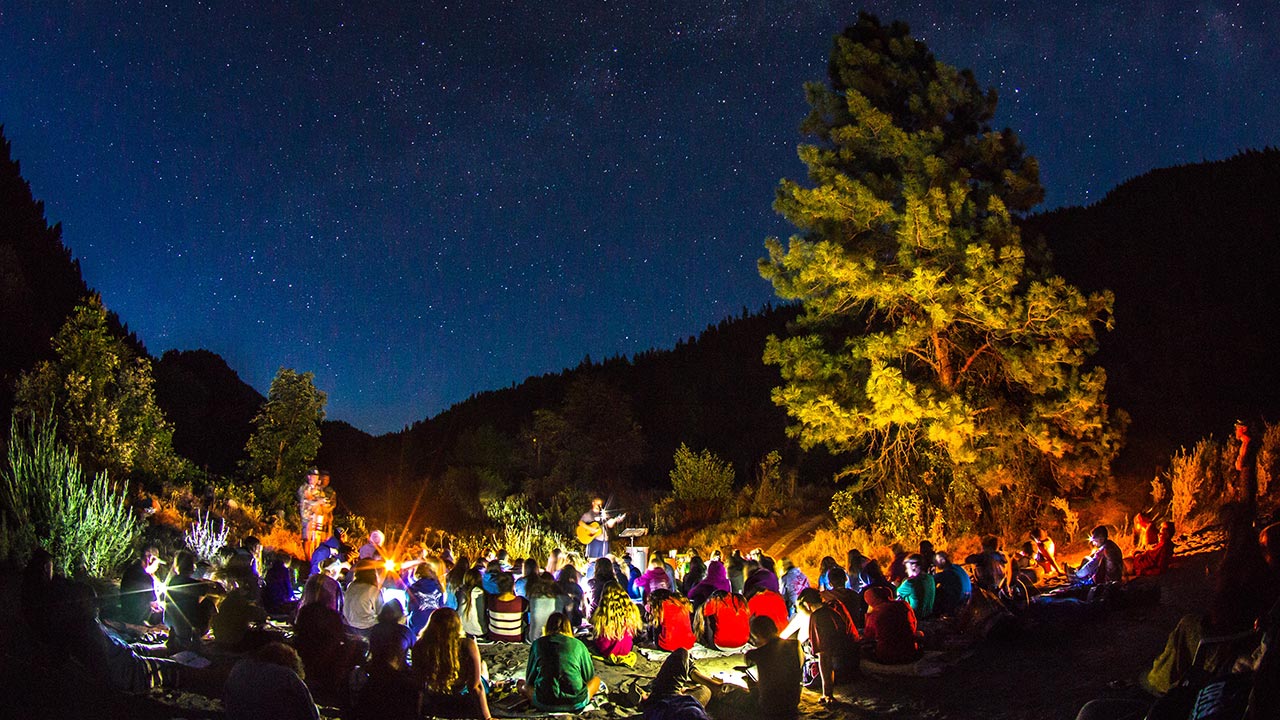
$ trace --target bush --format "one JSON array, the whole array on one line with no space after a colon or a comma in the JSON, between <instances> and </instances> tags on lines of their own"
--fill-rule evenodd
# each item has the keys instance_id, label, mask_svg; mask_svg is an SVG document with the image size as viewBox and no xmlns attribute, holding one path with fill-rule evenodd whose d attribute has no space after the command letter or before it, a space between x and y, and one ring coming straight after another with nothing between
<instances>
[{"instance_id":1,"label":"bush","mask_svg":"<svg viewBox=\"0 0 1280 720\"><path fill-rule=\"evenodd\" d=\"M212 563L218 558L219 553L226 544L228 531L226 527L225 519L219 517L215 528L214 518L207 512L202 515L197 511L196 519L185 534L184 539L187 548L201 560Z\"/></svg>"},{"instance_id":2,"label":"bush","mask_svg":"<svg viewBox=\"0 0 1280 720\"><path fill-rule=\"evenodd\" d=\"M1192 533L1214 523L1217 511L1224 501L1227 488L1228 469L1232 466L1233 459L1229 457L1227 451L1211 437L1200 440L1189 452L1183 447L1172 457L1166 475L1171 493L1171 503L1170 508L1173 520L1179 532Z\"/></svg>"},{"instance_id":3,"label":"bush","mask_svg":"<svg viewBox=\"0 0 1280 720\"><path fill-rule=\"evenodd\" d=\"M1063 513L1063 517L1062 528L1064 536L1061 543L1064 547L1074 541L1080 525L1080 515L1070 507L1069 501L1065 498L1060 497L1056 497L1051 500L1051 506Z\"/></svg>"},{"instance_id":4,"label":"bush","mask_svg":"<svg viewBox=\"0 0 1280 720\"><path fill-rule=\"evenodd\" d=\"M38 546L53 555L55 572L70 575L80 569L92 576L104 576L118 568L129 556L133 543L141 534L141 526L128 509L123 489L111 484L105 472L100 472L91 480L84 479L77 452L56 440L56 428L51 421L38 426L14 420L11 425L7 467L0 477L0 490L5 518L6 546L12 559L24 562Z\"/></svg>"},{"instance_id":5,"label":"bush","mask_svg":"<svg viewBox=\"0 0 1280 720\"><path fill-rule=\"evenodd\" d=\"M1266 510L1274 509L1275 500L1270 499L1276 494L1275 490L1280 488L1280 424L1267 424L1261 436L1257 462L1258 494L1260 505Z\"/></svg>"},{"instance_id":6,"label":"bush","mask_svg":"<svg viewBox=\"0 0 1280 720\"><path fill-rule=\"evenodd\" d=\"M717 456L709 450L704 450L700 453L694 453L683 442L674 454L674 466L670 474L674 496L680 503L721 503L731 496L736 473L731 465Z\"/></svg>"},{"instance_id":7,"label":"bush","mask_svg":"<svg viewBox=\"0 0 1280 720\"><path fill-rule=\"evenodd\" d=\"M571 547L566 538L559 534L546 528L543 519L534 515L528 508L525 498L519 495L512 495L485 505L486 515L497 524L498 530L495 539L497 549L506 549L513 559L532 557L545 560L553 549Z\"/></svg>"},{"instance_id":8,"label":"bush","mask_svg":"<svg viewBox=\"0 0 1280 720\"><path fill-rule=\"evenodd\" d=\"M874 529L883 536L899 541L914 543L923 537L930 524L925 518L926 509L923 499L915 492L904 493L890 492L885 495L877 508Z\"/></svg>"}]
</instances>

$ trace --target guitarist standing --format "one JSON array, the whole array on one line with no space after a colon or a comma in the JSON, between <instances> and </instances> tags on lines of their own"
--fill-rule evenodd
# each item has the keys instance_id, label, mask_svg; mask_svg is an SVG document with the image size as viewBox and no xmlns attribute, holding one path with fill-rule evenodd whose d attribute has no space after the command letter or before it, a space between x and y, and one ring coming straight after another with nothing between
<instances>
[{"instance_id":1,"label":"guitarist standing","mask_svg":"<svg viewBox=\"0 0 1280 720\"><path fill-rule=\"evenodd\" d=\"M578 524L577 533L578 539L586 545L585 554L588 559L595 559L609 555L610 550L608 530L624 518L625 514L609 518L605 509L603 499L595 496L592 500L590 511L582 515Z\"/></svg>"}]
</instances>

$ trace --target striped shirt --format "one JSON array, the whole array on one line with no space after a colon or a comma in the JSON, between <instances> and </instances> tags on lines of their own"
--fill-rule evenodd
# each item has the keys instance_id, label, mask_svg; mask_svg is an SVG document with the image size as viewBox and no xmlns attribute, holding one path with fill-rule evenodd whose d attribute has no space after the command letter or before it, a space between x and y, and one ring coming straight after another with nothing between
<instances>
[{"instance_id":1,"label":"striped shirt","mask_svg":"<svg viewBox=\"0 0 1280 720\"><path fill-rule=\"evenodd\" d=\"M508 600L497 598L491 599L487 609L488 621L488 638L494 641L519 643L524 641L524 619L528 603L526 599L518 596L514 596Z\"/></svg>"}]
</instances>

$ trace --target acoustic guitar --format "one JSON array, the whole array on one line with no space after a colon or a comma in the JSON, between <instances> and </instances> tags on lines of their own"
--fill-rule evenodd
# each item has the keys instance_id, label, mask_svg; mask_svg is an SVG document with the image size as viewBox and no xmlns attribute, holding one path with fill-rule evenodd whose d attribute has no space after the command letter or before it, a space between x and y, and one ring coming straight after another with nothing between
<instances>
[{"instance_id":1,"label":"acoustic guitar","mask_svg":"<svg viewBox=\"0 0 1280 720\"><path fill-rule=\"evenodd\" d=\"M576 528L576 538L582 545L587 545L596 540L602 533L604 529L599 521L588 523L579 522ZM625 517L625 513L609 519L605 522L610 527L619 522Z\"/></svg>"}]
</instances>

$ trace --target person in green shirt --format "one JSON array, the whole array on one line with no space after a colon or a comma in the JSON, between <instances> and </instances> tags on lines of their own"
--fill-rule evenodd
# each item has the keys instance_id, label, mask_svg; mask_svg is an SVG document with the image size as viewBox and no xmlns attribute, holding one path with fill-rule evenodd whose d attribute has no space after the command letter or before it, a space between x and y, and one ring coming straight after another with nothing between
<instances>
[{"instance_id":1,"label":"person in green shirt","mask_svg":"<svg viewBox=\"0 0 1280 720\"><path fill-rule=\"evenodd\" d=\"M529 653L525 679L519 686L520 692L529 698L534 708L546 712L580 712L601 689L602 682L595 672L589 650L584 643L573 636L572 626L563 614L558 612L550 615L544 628L544 634L533 643Z\"/></svg>"},{"instance_id":2,"label":"person in green shirt","mask_svg":"<svg viewBox=\"0 0 1280 720\"><path fill-rule=\"evenodd\" d=\"M910 605L918 618L923 619L932 615L936 591L936 586L932 577L926 573L922 557L918 554L912 554L906 558L904 565L908 577L897 587L897 597Z\"/></svg>"}]
</instances>

